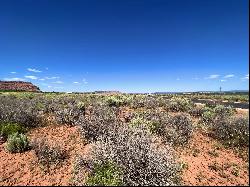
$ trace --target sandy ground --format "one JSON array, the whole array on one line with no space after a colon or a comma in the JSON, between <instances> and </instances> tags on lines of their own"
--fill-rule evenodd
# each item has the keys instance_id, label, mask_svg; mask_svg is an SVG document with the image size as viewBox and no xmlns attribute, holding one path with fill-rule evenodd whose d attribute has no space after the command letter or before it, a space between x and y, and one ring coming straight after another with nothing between
<instances>
[{"instance_id":1,"label":"sandy ground","mask_svg":"<svg viewBox=\"0 0 250 187\"><path fill-rule=\"evenodd\" d=\"M76 157L79 153L83 154L87 154L89 146L84 144L84 140L81 139L80 134L77 127L48 125L50 126L33 129L27 134L30 140L45 138L52 144L56 143L67 152L68 158L63 162L61 167L45 172L37 162L36 156L33 150L25 152L26 153L11 154L5 151L4 144L0 145L0 186L16 186L25 185L32 186L36 185L40 186L53 185L62 186L70 185L72 176L73 166ZM183 172L183 179L184 185L230 185L248 185L249 183L248 163L242 160L233 150L223 148L213 139L205 135L200 132L196 132L188 147L182 149L178 152L180 156L180 160L186 167ZM239 113L244 115L248 114L248 110L246 111L238 111ZM124 117L129 114L125 112L120 115Z\"/></svg>"},{"instance_id":2,"label":"sandy ground","mask_svg":"<svg viewBox=\"0 0 250 187\"><path fill-rule=\"evenodd\" d=\"M202 133L198 132L194 136L188 148L185 148L182 152L181 150L180 159L181 161L186 164L186 169L184 169L183 178L184 185L192 186L193 185L204 186L202 185L211 186L220 186L249 185L249 179L248 164L236 155L236 153L231 150L223 148L220 144L211 138L203 135Z\"/></svg>"},{"instance_id":3,"label":"sandy ground","mask_svg":"<svg viewBox=\"0 0 250 187\"><path fill-rule=\"evenodd\" d=\"M49 126L47 127L39 128L31 130L28 134L29 139L32 140L37 137L41 138L45 137L52 143L56 143L61 146L61 148L67 151L68 157L63 163L61 167L51 170L53 171L46 172L41 168L37 162L35 154L33 150L23 153L13 154L7 153L4 148L4 144L0 145L0 186L21 185L27 185L31 186L38 185L48 186L57 185L61 185L65 186L70 184L72 170L75 157L79 152L84 153L84 149L85 147L80 137L77 127L60 126Z\"/></svg>"}]
</instances>

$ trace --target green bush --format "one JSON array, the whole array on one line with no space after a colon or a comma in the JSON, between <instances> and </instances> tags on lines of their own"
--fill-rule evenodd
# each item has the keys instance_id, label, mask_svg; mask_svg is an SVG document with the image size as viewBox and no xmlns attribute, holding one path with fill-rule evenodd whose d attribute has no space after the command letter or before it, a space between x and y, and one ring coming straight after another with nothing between
<instances>
[{"instance_id":1,"label":"green bush","mask_svg":"<svg viewBox=\"0 0 250 187\"><path fill-rule=\"evenodd\" d=\"M224 118L228 118L232 116L235 112L233 108L231 107L226 107L222 105L215 105L217 106L210 108L212 107L205 107L203 108L202 117L202 122L207 125L213 125L214 122L219 120L223 120Z\"/></svg>"},{"instance_id":2,"label":"green bush","mask_svg":"<svg viewBox=\"0 0 250 187\"><path fill-rule=\"evenodd\" d=\"M152 134L160 134L157 132L161 131L161 127L162 129L163 127L160 122L159 119L150 119L152 120L144 119L146 118L139 115L137 116L131 120L129 124L131 127L135 127L141 125L145 125Z\"/></svg>"},{"instance_id":3,"label":"green bush","mask_svg":"<svg viewBox=\"0 0 250 187\"><path fill-rule=\"evenodd\" d=\"M77 108L80 109L85 109L86 105L84 102L81 101L77 103Z\"/></svg>"},{"instance_id":4,"label":"green bush","mask_svg":"<svg viewBox=\"0 0 250 187\"><path fill-rule=\"evenodd\" d=\"M186 112L190 110L193 106L194 105L189 99L185 98L178 97L174 97L170 99L169 110L175 112Z\"/></svg>"},{"instance_id":5,"label":"green bush","mask_svg":"<svg viewBox=\"0 0 250 187\"><path fill-rule=\"evenodd\" d=\"M13 134L16 133L25 133L26 131L26 130L22 125L15 123L1 123L0 126L0 137L1 137L5 140L7 140L8 136Z\"/></svg>"},{"instance_id":6,"label":"green bush","mask_svg":"<svg viewBox=\"0 0 250 187\"><path fill-rule=\"evenodd\" d=\"M208 124L212 122L215 116L214 110L208 107L206 107L203 109L202 116L202 122L206 124Z\"/></svg>"},{"instance_id":7,"label":"green bush","mask_svg":"<svg viewBox=\"0 0 250 187\"><path fill-rule=\"evenodd\" d=\"M107 96L107 98L105 98L105 102L108 106L113 107L111 106L119 107L127 104L127 103L129 99L128 97L121 95L116 95L112 96Z\"/></svg>"},{"instance_id":8,"label":"green bush","mask_svg":"<svg viewBox=\"0 0 250 187\"><path fill-rule=\"evenodd\" d=\"M93 172L87 179L86 181L86 185L91 186L122 186L121 173L118 167L116 167L112 162L108 162L104 164L95 164Z\"/></svg>"},{"instance_id":9,"label":"green bush","mask_svg":"<svg viewBox=\"0 0 250 187\"><path fill-rule=\"evenodd\" d=\"M218 105L213 109L216 116L217 117L222 118L226 118L232 116L234 113L234 109L231 107L226 107L222 105Z\"/></svg>"},{"instance_id":10,"label":"green bush","mask_svg":"<svg viewBox=\"0 0 250 187\"><path fill-rule=\"evenodd\" d=\"M29 149L29 142L27 136L23 134L15 133L13 134L8 137L6 147L4 148L8 149L6 150L12 153L21 153Z\"/></svg>"}]
</instances>

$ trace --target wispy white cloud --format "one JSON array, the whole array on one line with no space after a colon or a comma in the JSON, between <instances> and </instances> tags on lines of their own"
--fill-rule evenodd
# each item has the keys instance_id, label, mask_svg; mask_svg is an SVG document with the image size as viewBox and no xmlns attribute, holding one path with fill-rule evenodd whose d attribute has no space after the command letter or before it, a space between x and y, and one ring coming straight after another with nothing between
<instances>
[{"instance_id":1,"label":"wispy white cloud","mask_svg":"<svg viewBox=\"0 0 250 187\"><path fill-rule=\"evenodd\" d=\"M26 78L34 80L39 79L35 76L23 76Z\"/></svg>"},{"instance_id":2,"label":"wispy white cloud","mask_svg":"<svg viewBox=\"0 0 250 187\"><path fill-rule=\"evenodd\" d=\"M12 74L16 74L18 72L9 72Z\"/></svg>"},{"instance_id":3,"label":"wispy white cloud","mask_svg":"<svg viewBox=\"0 0 250 187\"><path fill-rule=\"evenodd\" d=\"M244 75L246 76L240 79L244 81L246 80L249 80L249 74L248 74L246 75Z\"/></svg>"},{"instance_id":4,"label":"wispy white cloud","mask_svg":"<svg viewBox=\"0 0 250 187\"><path fill-rule=\"evenodd\" d=\"M231 78L236 76L232 74L231 74L224 76L224 78Z\"/></svg>"},{"instance_id":5,"label":"wispy white cloud","mask_svg":"<svg viewBox=\"0 0 250 187\"><path fill-rule=\"evenodd\" d=\"M59 79L61 77L55 76L53 77L46 77L44 78L50 80L53 79Z\"/></svg>"},{"instance_id":6,"label":"wispy white cloud","mask_svg":"<svg viewBox=\"0 0 250 187\"><path fill-rule=\"evenodd\" d=\"M26 80L22 78L18 78L16 77L14 78L4 78L5 81L24 81Z\"/></svg>"},{"instance_id":7,"label":"wispy white cloud","mask_svg":"<svg viewBox=\"0 0 250 187\"><path fill-rule=\"evenodd\" d=\"M75 81L77 82L72 82L75 84L79 84L79 82Z\"/></svg>"},{"instance_id":8,"label":"wispy white cloud","mask_svg":"<svg viewBox=\"0 0 250 187\"><path fill-rule=\"evenodd\" d=\"M38 80L44 81L46 79L42 78Z\"/></svg>"},{"instance_id":9,"label":"wispy white cloud","mask_svg":"<svg viewBox=\"0 0 250 187\"><path fill-rule=\"evenodd\" d=\"M212 75L208 76L210 77L205 77L205 79L215 79L219 78L220 75L214 74Z\"/></svg>"},{"instance_id":10,"label":"wispy white cloud","mask_svg":"<svg viewBox=\"0 0 250 187\"><path fill-rule=\"evenodd\" d=\"M53 87L49 85L48 88L49 88Z\"/></svg>"},{"instance_id":11,"label":"wispy white cloud","mask_svg":"<svg viewBox=\"0 0 250 187\"><path fill-rule=\"evenodd\" d=\"M178 81L181 79L179 78L175 79Z\"/></svg>"},{"instance_id":12,"label":"wispy white cloud","mask_svg":"<svg viewBox=\"0 0 250 187\"><path fill-rule=\"evenodd\" d=\"M88 84L88 83L85 78L82 80L84 84Z\"/></svg>"},{"instance_id":13,"label":"wispy white cloud","mask_svg":"<svg viewBox=\"0 0 250 187\"><path fill-rule=\"evenodd\" d=\"M222 82L226 82L228 80L219 80Z\"/></svg>"},{"instance_id":14,"label":"wispy white cloud","mask_svg":"<svg viewBox=\"0 0 250 187\"><path fill-rule=\"evenodd\" d=\"M61 81L56 81L52 83L59 84L63 84L63 82Z\"/></svg>"},{"instance_id":15,"label":"wispy white cloud","mask_svg":"<svg viewBox=\"0 0 250 187\"><path fill-rule=\"evenodd\" d=\"M47 67L44 69L48 70L50 68Z\"/></svg>"},{"instance_id":16,"label":"wispy white cloud","mask_svg":"<svg viewBox=\"0 0 250 187\"><path fill-rule=\"evenodd\" d=\"M36 69L28 68L27 70L31 72L39 73L43 71L41 71Z\"/></svg>"}]
</instances>

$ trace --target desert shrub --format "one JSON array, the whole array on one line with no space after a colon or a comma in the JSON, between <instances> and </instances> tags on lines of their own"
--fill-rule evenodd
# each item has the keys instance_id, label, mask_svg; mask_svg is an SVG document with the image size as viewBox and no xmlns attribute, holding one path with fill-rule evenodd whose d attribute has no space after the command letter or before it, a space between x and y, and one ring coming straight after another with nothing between
<instances>
[{"instance_id":1,"label":"desert shrub","mask_svg":"<svg viewBox=\"0 0 250 187\"><path fill-rule=\"evenodd\" d=\"M191 110L190 108L188 112L191 116L196 117L201 117L203 113L203 107L194 106L193 108L192 106Z\"/></svg>"},{"instance_id":2,"label":"desert shrub","mask_svg":"<svg viewBox=\"0 0 250 187\"><path fill-rule=\"evenodd\" d=\"M204 107L203 110L202 115L202 119L201 119L203 124L209 125L213 125L214 122L219 120L223 120L224 118L228 118L234 115L235 111L232 107L226 107L222 105L215 105L217 106L210 108L212 107Z\"/></svg>"},{"instance_id":3,"label":"desert shrub","mask_svg":"<svg viewBox=\"0 0 250 187\"><path fill-rule=\"evenodd\" d=\"M174 145L180 145L182 146L188 143L188 142L191 138L193 133L193 126L192 121L190 117L190 115L183 113L184 114L180 114L170 117L165 127L164 132L164 139L168 142L173 144Z\"/></svg>"},{"instance_id":4,"label":"desert shrub","mask_svg":"<svg viewBox=\"0 0 250 187\"><path fill-rule=\"evenodd\" d=\"M150 110L146 111L140 112L133 114L132 120L128 124L133 127L141 125L143 125L147 128L150 133L156 135L160 137L166 142L171 143L176 146L180 145L184 145L188 143L192 136L194 127L193 126L191 116L185 113L184 113L173 116L169 116L167 113L160 111L153 111Z\"/></svg>"},{"instance_id":5,"label":"desert shrub","mask_svg":"<svg viewBox=\"0 0 250 187\"><path fill-rule=\"evenodd\" d=\"M35 127L41 124L42 118L42 111L39 111L36 106L34 102L29 99L25 98L17 98L14 96L0 96L0 121L2 122L6 122L17 123L22 124L27 127Z\"/></svg>"},{"instance_id":6,"label":"desert shrub","mask_svg":"<svg viewBox=\"0 0 250 187\"><path fill-rule=\"evenodd\" d=\"M162 135L165 127L165 125L168 119L168 114L167 114L163 112L156 111L146 110L147 111L139 112L132 114L132 118L129 123L129 125L134 126L145 125L151 133L158 135Z\"/></svg>"},{"instance_id":7,"label":"desert shrub","mask_svg":"<svg viewBox=\"0 0 250 187\"><path fill-rule=\"evenodd\" d=\"M21 153L29 149L29 142L27 136L23 134L15 133L11 135L10 134L7 140L7 143L5 149L6 147L6 150L12 153Z\"/></svg>"},{"instance_id":8,"label":"desert shrub","mask_svg":"<svg viewBox=\"0 0 250 187\"><path fill-rule=\"evenodd\" d=\"M186 98L176 97L174 97L170 99L170 102L168 108L170 111L177 112L185 112L189 110L193 107L193 103L189 100Z\"/></svg>"},{"instance_id":9,"label":"desert shrub","mask_svg":"<svg viewBox=\"0 0 250 187\"><path fill-rule=\"evenodd\" d=\"M63 161L66 159L67 155L65 151L60 148L59 144L52 145L52 146L47 143L46 140L37 140L36 138L36 140L32 142L32 148L33 148L38 159L39 164L48 168L52 165L58 165Z\"/></svg>"},{"instance_id":10,"label":"desert shrub","mask_svg":"<svg viewBox=\"0 0 250 187\"><path fill-rule=\"evenodd\" d=\"M86 106L87 105L83 102L81 101L77 103L77 108L81 110L84 110Z\"/></svg>"},{"instance_id":11,"label":"desert shrub","mask_svg":"<svg viewBox=\"0 0 250 187\"><path fill-rule=\"evenodd\" d=\"M64 97L60 98L57 98L53 99L53 104L52 102L49 106L49 113L51 113L55 115L55 118L58 123L63 124L71 125L75 125L79 119L80 117L85 115L85 106L81 101L80 103L77 99L69 97Z\"/></svg>"},{"instance_id":12,"label":"desert shrub","mask_svg":"<svg viewBox=\"0 0 250 187\"><path fill-rule=\"evenodd\" d=\"M133 95L133 98L131 104L130 102L130 107L135 108L133 109L141 108L145 106L145 103L144 103L146 96L142 95Z\"/></svg>"},{"instance_id":13,"label":"desert shrub","mask_svg":"<svg viewBox=\"0 0 250 187\"><path fill-rule=\"evenodd\" d=\"M233 115L235 111L234 110L232 107L226 107L222 105L218 105L213 109L216 116L217 117L221 118L225 118L229 117Z\"/></svg>"},{"instance_id":14,"label":"desert shrub","mask_svg":"<svg viewBox=\"0 0 250 187\"><path fill-rule=\"evenodd\" d=\"M80 128L82 136L89 142L95 142L99 136L106 134L108 134L111 130L117 126L119 126L120 122L118 118L117 117L118 110L115 108L111 108L106 106L100 105L99 106L95 106L90 109L90 115L86 116L82 121L78 121Z\"/></svg>"},{"instance_id":15,"label":"desert shrub","mask_svg":"<svg viewBox=\"0 0 250 187\"><path fill-rule=\"evenodd\" d=\"M133 95L135 96L131 97L130 107L134 108L134 109L146 107L144 108L149 109L155 109L159 107L163 107L167 105L169 105L168 104L167 100L162 97L150 95Z\"/></svg>"},{"instance_id":16,"label":"desert shrub","mask_svg":"<svg viewBox=\"0 0 250 187\"><path fill-rule=\"evenodd\" d=\"M214 110L208 107L206 107L203 109L202 116L202 122L205 124L213 123L212 122L215 117L215 115Z\"/></svg>"},{"instance_id":17,"label":"desert shrub","mask_svg":"<svg viewBox=\"0 0 250 187\"><path fill-rule=\"evenodd\" d=\"M170 146L166 145L159 149L154 142L152 137L145 126L141 125L135 127L123 126L115 130L107 136L103 136L99 137L97 142L92 150L92 156L93 160L89 164L88 168L92 168L93 169L95 164L102 165L106 163L111 162L115 164L120 170L122 174L121 179L124 185L138 186L163 185L175 185L179 183L179 165L175 162L173 152Z\"/></svg>"},{"instance_id":18,"label":"desert shrub","mask_svg":"<svg viewBox=\"0 0 250 187\"><path fill-rule=\"evenodd\" d=\"M243 117L232 117L230 118L220 118L215 120L211 131L212 136L218 139L223 143L228 146L237 147L248 147L249 145L249 118Z\"/></svg>"},{"instance_id":19,"label":"desert shrub","mask_svg":"<svg viewBox=\"0 0 250 187\"><path fill-rule=\"evenodd\" d=\"M94 167L93 171L88 177L86 181L86 185L89 186L122 186L121 176L121 172L120 172L118 167L117 167L111 162L106 163L101 165L96 164Z\"/></svg>"},{"instance_id":20,"label":"desert shrub","mask_svg":"<svg viewBox=\"0 0 250 187\"><path fill-rule=\"evenodd\" d=\"M147 125L145 124L149 122L147 121L141 117L138 116L134 118L130 121L129 126L130 124L133 128L134 127L138 126L142 124Z\"/></svg>"},{"instance_id":21,"label":"desert shrub","mask_svg":"<svg viewBox=\"0 0 250 187\"><path fill-rule=\"evenodd\" d=\"M108 106L112 107L113 106L118 107L124 104L125 101L121 98L117 96L108 96L105 101L106 102Z\"/></svg>"},{"instance_id":22,"label":"desert shrub","mask_svg":"<svg viewBox=\"0 0 250 187\"><path fill-rule=\"evenodd\" d=\"M7 140L8 136L18 132L19 133L25 133L26 131L26 130L22 125L15 123L0 123L0 137L1 137L5 140Z\"/></svg>"}]
</instances>

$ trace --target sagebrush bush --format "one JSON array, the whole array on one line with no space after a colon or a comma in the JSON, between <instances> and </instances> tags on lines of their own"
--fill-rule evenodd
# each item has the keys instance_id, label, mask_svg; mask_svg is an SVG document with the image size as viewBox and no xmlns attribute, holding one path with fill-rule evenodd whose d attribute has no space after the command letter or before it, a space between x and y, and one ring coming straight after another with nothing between
<instances>
[{"instance_id":1,"label":"sagebrush bush","mask_svg":"<svg viewBox=\"0 0 250 187\"><path fill-rule=\"evenodd\" d=\"M232 107L226 107L222 105L218 105L213 109L216 116L216 117L221 118L225 118L229 117L233 115L235 111L234 110Z\"/></svg>"},{"instance_id":2,"label":"sagebrush bush","mask_svg":"<svg viewBox=\"0 0 250 187\"><path fill-rule=\"evenodd\" d=\"M17 98L13 96L0 96L0 121L10 123L8 122L22 124L26 127L35 127L41 124L42 118L42 111L39 111L35 104L32 100L25 98Z\"/></svg>"},{"instance_id":3,"label":"sagebrush bush","mask_svg":"<svg viewBox=\"0 0 250 187\"><path fill-rule=\"evenodd\" d=\"M80 126L81 133L84 138L85 139L89 142L95 142L99 136L106 134L107 134L114 128L120 124L120 120L116 117L119 111L115 108L111 108L106 106L100 105L99 106L95 106L90 109L90 114L83 119L82 121L77 121Z\"/></svg>"},{"instance_id":4,"label":"sagebrush bush","mask_svg":"<svg viewBox=\"0 0 250 187\"><path fill-rule=\"evenodd\" d=\"M115 164L120 170L122 174L121 179L124 185L138 186L161 185L175 185L179 183L179 165L175 162L172 150L170 146L166 145L164 147L158 148L154 142L152 136L148 131L146 126L140 125L135 127L123 126L117 129L114 129L112 133L109 134L109 136L100 136L97 141L92 150L92 156L93 160L89 164L88 168L92 168L93 169L95 164L102 165L106 163L111 162Z\"/></svg>"},{"instance_id":5,"label":"sagebrush bush","mask_svg":"<svg viewBox=\"0 0 250 187\"><path fill-rule=\"evenodd\" d=\"M194 129L190 115L183 113L184 114L180 114L170 117L165 127L164 132L164 137L166 140L166 141L175 145L180 145L182 146L188 143L188 142L191 138L193 134L193 129Z\"/></svg>"},{"instance_id":6,"label":"sagebrush bush","mask_svg":"<svg viewBox=\"0 0 250 187\"><path fill-rule=\"evenodd\" d=\"M170 111L177 112L186 112L191 109L194 105L189 99L185 98L178 97L174 97L170 99L170 102L168 108Z\"/></svg>"},{"instance_id":7,"label":"sagebrush bush","mask_svg":"<svg viewBox=\"0 0 250 187\"><path fill-rule=\"evenodd\" d=\"M1 137L5 140L7 140L8 136L13 134L16 133L25 133L26 131L26 130L22 125L15 123L0 123L0 137Z\"/></svg>"},{"instance_id":8,"label":"sagebrush bush","mask_svg":"<svg viewBox=\"0 0 250 187\"><path fill-rule=\"evenodd\" d=\"M108 162L101 165L97 164L95 164L95 165L92 173L90 174L89 175L86 180L86 185L89 186L122 186L121 173L119 170L119 168L115 166L116 165L111 162Z\"/></svg>"},{"instance_id":9,"label":"sagebrush bush","mask_svg":"<svg viewBox=\"0 0 250 187\"><path fill-rule=\"evenodd\" d=\"M165 98L149 95L134 95L132 98L132 95L129 104L129 106L135 109L139 108L143 108L144 107L148 109L154 109L159 107L163 107L167 105L167 100L163 99Z\"/></svg>"},{"instance_id":10,"label":"sagebrush bush","mask_svg":"<svg viewBox=\"0 0 250 187\"><path fill-rule=\"evenodd\" d=\"M60 144L50 145L44 139L40 140L37 139L32 142L32 148L33 148L38 159L39 164L48 168L53 165L58 165L63 161L66 159L67 155L65 151L61 149Z\"/></svg>"},{"instance_id":11,"label":"sagebrush bush","mask_svg":"<svg viewBox=\"0 0 250 187\"><path fill-rule=\"evenodd\" d=\"M222 105L217 105L213 107L204 107L203 109L201 122L206 125L208 125L210 126L214 124L216 122L214 121L218 121L222 120L222 122L225 118L229 118L231 117L235 114L235 110L231 107L226 107Z\"/></svg>"},{"instance_id":12,"label":"sagebrush bush","mask_svg":"<svg viewBox=\"0 0 250 187\"><path fill-rule=\"evenodd\" d=\"M64 97L60 98L61 97L53 99L53 101L49 106L48 104L49 109L49 113L52 113L55 117L57 123L71 125L76 125L80 118L82 118L85 114L85 105L83 102L77 101L79 100L74 98L68 97Z\"/></svg>"},{"instance_id":13,"label":"sagebrush bush","mask_svg":"<svg viewBox=\"0 0 250 187\"><path fill-rule=\"evenodd\" d=\"M130 126L135 126L144 125L151 133L163 138L166 142L171 143L176 146L180 145L184 145L188 143L192 136L194 127L193 126L191 116L185 113L183 113L173 116L167 115L169 114L164 112L158 111L154 111L148 110L150 111L146 111L133 114L132 120L129 123Z\"/></svg>"},{"instance_id":14,"label":"sagebrush bush","mask_svg":"<svg viewBox=\"0 0 250 187\"><path fill-rule=\"evenodd\" d=\"M107 98L105 100L106 104L111 107L113 106L118 107L124 105L126 102L124 98L117 96L107 96Z\"/></svg>"},{"instance_id":15,"label":"sagebrush bush","mask_svg":"<svg viewBox=\"0 0 250 187\"><path fill-rule=\"evenodd\" d=\"M211 132L212 136L213 136L218 139L224 144L228 146L237 147L248 147L249 145L249 118L247 117L232 117L230 118L216 119L212 127Z\"/></svg>"},{"instance_id":16,"label":"sagebrush bush","mask_svg":"<svg viewBox=\"0 0 250 187\"><path fill-rule=\"evenodd\" d=\"M10 134L7 140L6 147L5 147L7 151L11 152L12 153L21 153L29 149L29 142L27 136L23 134L15 133L11 135Z\"/></svg>"},{"instance_id":17,"label":"sagebrush bush","mask_svg":"<svg viewBox=\"0 0 250 187\"><path fill-rule=\"evenodd\" d=\"M151 111L153 110L145 110L147 111L133 113L131 114L132 118L129 122L129 125L133 126L144 125L148 128L151 133L159 135L162 135L165 127L166 122L168 121L168 117L169 117L167 113L161 112L157 110Z\"/></svg>"},{"instance_id":18,"label":"sagebrush bush","mask_svg":"<svg viewBox=\"0 0 250 187\"><path fill-rule=\"evenodd\" d=\"M203 109L202 116L202 121L204 124L208 124L212 123L213 119L214 121L215 115L214 110L208 107L204 107Z\"/></svg>"},{"instance_id":19,"label":"sagebrush bush","mask_svg":"<svg viewBox=\"0 0 250 187\"><path fill-rule=\"evenodd\" d=\"M201 117L203 113L204 109L203 107L197 106L193 106L195 107L191 107L191 110L190 108L188 112L191 116L196 117Z\"/></svg>"}]
</instances>

